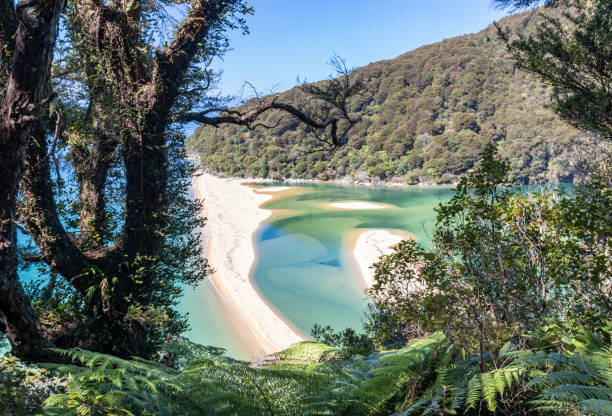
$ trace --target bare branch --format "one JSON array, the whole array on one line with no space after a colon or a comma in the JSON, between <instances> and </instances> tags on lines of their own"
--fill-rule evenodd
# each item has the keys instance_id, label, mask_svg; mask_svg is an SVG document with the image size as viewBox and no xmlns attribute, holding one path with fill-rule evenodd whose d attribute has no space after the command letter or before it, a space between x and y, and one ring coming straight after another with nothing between
<instances>
[{"instance_id":1,"label":"bare branch","mask_svg":"<svg viewBox=\"0 0 612 416\"><path fill-rule=\"evenodd\" d=\"M337 124L339 120L335 117L321 122L314 119L299 109L289 104L277 103L276 101L280 95L275 95L264 100L260 101L258 105L250 110L242 113L235 109L225 111L220 115L212 117L207 116L208 111L197 113L188 113L178 117L177 121L184 122L196 122L217 127L222 124L235 124L250 127L257 117L266 112L272 109L282 110L292 115L300 121L316 129L325 129L330 126L331 143L327 143L335 146L339 146L343 144L341 139L337 135Z\"/></svg>"},{"instance_id":2,"label":"bare branch","mask_svg":"<svg viewBox=\"0 0 612 416\"><path fill-rule=\"evenodd\" d=\"M54 135L52 139L52 143L51 148L45 157L38 162L39 164L48 159L51 155L55 155L56 145L59 138L64 127L64 122L63 115L60 109L56 106L55 112L56 116L56 120L54 132Z\"/></svg>"},{"instance_id":3,"label":"bare branch","mask_svg":"<svg viewBox=\"0 0 612 416\"><path fill-rule=\"evenodd\" d=\"M351 117L349 107L349 99L362 91L365 85L361 79L354 76L354 69L348 67L345 60L336 54L329 60L336 73L336 77L330 76L328 80L322 83L311 84L298 80L302 91L324 103L325 117L317 119L293 105L279 102L280 94L273 94L266 97L262 96L251 83L245 81L243 88L250 88L254 96L251 100L251 108L243 110L238 108L220 110L218 115L214 116L208 115L216 111L207 110L200 112L192 112L183 114L176 117L177 122L195 122L206 125L217 127L223 124L233 124L245 126L250 129L259 127L272 128L262 123L255 123L256 119L261 115L270 110L279 110L291 115L311 128L310 133L316 141L322 143L322 147L313 149L314 152L337 149L347 143L347 134L359 120Z\"/></svg>"}]
</instances>

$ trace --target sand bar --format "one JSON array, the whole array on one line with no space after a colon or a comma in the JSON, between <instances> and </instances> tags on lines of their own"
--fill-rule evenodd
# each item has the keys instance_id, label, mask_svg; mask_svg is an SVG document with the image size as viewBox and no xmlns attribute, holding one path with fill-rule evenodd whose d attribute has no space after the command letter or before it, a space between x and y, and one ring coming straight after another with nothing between
<instances>
[{"instance_id":1,"label":"sand bar","mask_svg":"<svg viewBox=\"0 0 612 416\"><path fill-rule=\"evenodd\" d=\"M202 174L194 177L194 190L197 197L204 200L209 242L208 251L208 260L215 272L211 277L211 282L221 300L228 304L228 311L237 312L242 323L240 331L250 330L251 334L243 334L246 343L251 340L257 344L257 350L267 354L279 351L305 339L302 335L273 310L261 296L251 279L250 275L255 259L255 253L253 236L261 223L271 216L271 211L259 207L279 192L290 191L292 187L284 186L255 188L242 184L243 180L234 178L220 178L207 174ZM386 230L367 230L359 234L354 244L353 253L363 277L363 281L368 289L373 284L374 272L370 267L381 256L392 252L391 247L401 241L403 237ZM343 201L329 204L329 208L344 209L376 209L389 208L384 205L363 201Z\"/></svg>"},{"instance_id":2,"label":"sand bar","mask_svg":"<svg viewBox=\"0 0 612 416\"><path fill-rule=\"evenodd\" d=\"M241 317L248 325L265 353L277 352L305 339L271 309L268 304L263 300L251 281L250 274L255 258L253 235L263 221L271 215L271 211L259 207L273 196L257 192L252 188L242 184L240 179L220 178L207 174L202 174L194 177L194 187L197 197L204 200L210 239L209 263L215 272L211 277L211 282L220 294L235 306Z\"/></svg>"},{"instance_id":3,"label":"sand bar","mask_svg":"<svg viewBox=\"0 0 612 416\"><path fill-rule=\"evenodd\" d=\"M380 256L391 254L393 251L392 247L399 243L403 238L386 230L369 230L360 234L354 246L353 253L363 277L364 283L368 289L374 284L374 270L370 267L377 262Z\"/></svg>"},{"instance_id":4,"label":"sand bar","mask_svg":"<svg viewBox=\"0 0 612 416\"><path fill-rule=\"evenodd\" d=\"M292 189L292 187L286 186L274 186L272 187L260 187L256 188L257 192L262 193L270 193L281 192L286 191Z\"/></svg>"},{"instance_id":5,"label":"sand bar","mask_svg":"<svg viewBox=\"0 0 612 416\"><path fill-rule=\"evenodd\" d=\"M338 202L334 202L327 205L332 208L352 210L362 210L381 209L385 209L390 207L385 205L363 201L340 201Z\"/></svg>"}]
</instances>

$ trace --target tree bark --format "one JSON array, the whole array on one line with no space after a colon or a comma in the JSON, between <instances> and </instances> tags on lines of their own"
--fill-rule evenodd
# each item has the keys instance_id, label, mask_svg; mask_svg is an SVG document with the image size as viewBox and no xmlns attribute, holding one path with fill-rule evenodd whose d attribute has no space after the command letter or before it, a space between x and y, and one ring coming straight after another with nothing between
<instances>
[{"instance_id":1,"label":"tree bark","mask_svg":"<svg viewBox=\"0 0 612 416\"><path fill-rule=\"evenodd\" d=\"M97 350L123 356L146 355L146 339L148 328L129 318L130 306L147 306L162 290L158 266L165 242L168 223L168 129L173 121L172 112L186 80L186 75L200 54L206 55L210 31L221 25L235 0L192 0L189 12L165 50L150 53L142 28L144 16L142 2L80 0L70 3L66 10L74 48L85 64L83 81L87 86L93 116L82 116L83 128L71 142L72 160L80 187L80 236L67 233L62 224L54 198L44 126L38 124L41 130L29 129L36 140L25 145L27 162L23 186L23 221L40 249L42 260L64 277L81 293L89 311L87 322L98 341ZM108 241L105 229L106 223L105 191L112 154L121 148L125 178L125 212L122 229L115 241ZM295 108L273 102L241 117L205 118L212 126L223 122L249 125L260 114L269 109L281 109L318 128L325 129L331 126L331 134L336 144L337 119L333 118L319 124Z\"/></svg>"},{"instance_id":2,"label":"tree bark","mask_svg":"<svg viewBox=\"0 0 612 416\"><path fill-rule=\"evenodd\" d=\"M77 239L66 232L59 218L53 191L53 185L50 175L49 159L47 156L48 148L45 138L45 128L40 124L31 132L36 140L30 140L26 145L25 172L21 186L24 198L19 214L21 221L26 227L38 246L41 258L51 267L71 282L74 287L82 294L86 294L89 285L93 283L91 276L92 271L96 266L86 254L76 245ZM90 257L94 259L101 257L93 252Z\"/></svg>"},{"instance_id":3,"label":"tree bark","mask_svg":"<svg viewBox=\"0 0 612 416\"><path fill-rule=\"evenodd\" d=\"M81 146L74 144L71 149L71 153L74 160L77 179L80 185L79 198L81 205L80 209L79 236L79 246L86 250L91 249L101 248L108 242L109 236L107 225L108 214L106 204L106 188L109 171L113 162L114 155L118 142L113 135L114 127L109 121L109 114L113 111L107 106L100 104L98 100L103 101L104 97L98 92L94 96L93 111L93 133L90 141Z\"/></svg>"},{"instance_id":4,"label":"tree bark","mask_svg":"<svg viewBox=\"0 0 612 416\"><path fill-rule=\"evenodd\" d=\"M39 120L37 114L48 90L49 75L59 18L64 6L64 0L31 0L19 3L15 12L20 22L15 37L15 48L10 69L0 104L0 187L2 194L0 200L0 317L5 326L6 333L11 343L14 354L25 360L32 360L49 357L51 353L46 349L52 345L39 331L37 315L24 292L17 275L17 262L16 204L18 188L24 169L24 151ZM2 7L7 7L6 2L2 2Z\"/></svg>"},{"instance_id":5,"label":"tree bark","mask_svg":"<svg viewBox=\"0 0 612 416\"><path fill-rule=\"evenodd\" d=\"M14 50L15 40L14 36L17 31L18 23L13 0L0 0L0 83L3 87L9 75L12 58ZM2 95L2 91L0 88L0 100Z\"/></svg>"}]
</instances>

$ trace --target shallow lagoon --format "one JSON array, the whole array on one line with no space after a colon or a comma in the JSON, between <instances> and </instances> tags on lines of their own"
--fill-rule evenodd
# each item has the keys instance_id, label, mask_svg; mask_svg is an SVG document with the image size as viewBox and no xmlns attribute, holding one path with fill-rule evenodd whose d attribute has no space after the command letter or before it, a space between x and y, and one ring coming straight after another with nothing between
<instances>
[{"instance_id":1,"label":"shallow lagoon","mask_svg":"<svg viewBox=\"0 0 612 416\"><path fill-rule=\"evenodd\" d=\"M255 236L258 258L253 271L253 279L263 295L280 313L306 335L315 323L330 325L338 329L347 327L360 328L367 304L363 283L352 255L354 239L359 232L369 229L390 229L409 235L427 245L435 216L434 208L440 201L449 199L453 189L446 187L420 187L400 188L309 184L297 186L263 206L274 211L273 217L261 226ZM370 209L356 210L331 208L328 204L339 201L363 201L387 205L388 209Z\"/></svg>"},{"instance_id":2,"label":"shallow lagoon","mask_svg":"<svg viewBox=\"0 0 612 416\"><path fill-rule=\"evenodd\" d=\"M453 190L449 187L374 187L321 184L291 184L292 189L278 194L262 207L273 211L273 215L263 223L254 236L257 259L252 270L252 277L262 295L270 305L298 330L307 335L315 322L340 329L347 327L360 328L367 302L364 292L364 285L352 255L353 243L359 232L369 229L387 229L409 235L427 245L435 216L434 208L439 202L450 198ZM205 283L195 291L188 291L181 306L182 311L190 312L191 331L187 335L196 342L224 347L230 354L240 358L251 358L235 328L223 314L228 314L219 299L213 294L211 284ZM388 209L359 210L337 209L330 207L330 203L340 201L364 201L387 205ZM257 187L267 187L258 183Z\"/></svg>"},{"instance_id":3,"label":"shallow lagoon","mask_svg":"<svg viewBox=\"0 0 612 416\"><path fill-rule=\"evenodd\" d=\"M315 322L340 329L346 327L360 328L367 303L362 280L352 254L352 246L359 230L376 229L388 229L408 234L427 245L435 216L434 208L440 201L449 199L453 191L448 187L416 187L404 188L349 186L322 184L289 184L293 189L279 194L263 206L273 211L273 215L261 225L254 237L257 260L252 269L252 276L263 297L298 330L307 336ZM191 329L186 335L195 342L226 348L229 354L237 358L250 359L254 357L240 332L249 329L244 323L236 322L235 315L207 280L194 289L187 288L178 310L188 312ZM388 209L359 210L335 209L328 204L340 201L363 201L389 205ZM36 267L20 271L20 279L25 285L42 275ZM26 241L26 237L20 234L20 241ZM256 184L256 188L269 185Z\"/></svg>"}]
</instances>

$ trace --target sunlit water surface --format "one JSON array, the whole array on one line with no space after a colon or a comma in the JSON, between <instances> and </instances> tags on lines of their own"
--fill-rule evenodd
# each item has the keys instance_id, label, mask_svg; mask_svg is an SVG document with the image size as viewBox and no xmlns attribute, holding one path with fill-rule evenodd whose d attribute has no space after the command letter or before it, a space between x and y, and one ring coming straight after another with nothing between
<instances>
[{"instance_id":1,"label":"sunlit water surface","mask_svg":"<svg viewBox=\"0 0 612 416\"><path fill-rule=\"evenodd\" d=\"M264 299L296 329L307 336L315 322L341 329L346 327L361 328L367 301L362 280L351 251L358 232L370 229L389 229L410 235L427 245L435 216L434 207L451 196L452 190L447 187L418 187L404 188L349 186L321 184L291 184L292 189L279 194L263 207L273 211L273 215L260 226L254 237L257 259L252 269L252 278ZM188 287L178 309L188 314L191 329L186 335L195 342L226 348L233 357L251 359L255 356L252 348L245 344L243 332L247 327L236 318L239 314L231 311L231 306L219 296L207 280L194 289ZM388 205L388 209L362 210L342 210L331 208L328 204L339 201L363 201ZM26 285L33 280L46 278L47 274L33 268L20 272L20 280ZM26 241L26 237L20 234L20 241Z\"/></svg>"},{"instance_id":2,"label":"sunlit water surface","mask_svg":"<svg viewBox=\"0 0 612 416\"><path fill-rule=\"evenodd\" d=\"M421 187L399 188L331 185L325 184L299 184L265 204L264 208L273 210L273 216L261 225L254 237L257 259L252 271L254 282L267 302L296 328L307 335L315 323L331 326L338 329L348 327L361 328L367 304L363 283L352 255L354 241L359 232L369 229L388 229L411 235L427 245L435 216L434 208L438 203L449 199L452 194L451 187ZM181 306L182 310L190 313L191 332L187 335L196 342L224 347L231 354L240 358L250 358L249 353L225 315L222 304L207 282L195 291L188 291ZM328 204L339 201L364 201L388 205L388 209L360 210L342 210L331 208Z\"/></svg>"}]
</instances>

